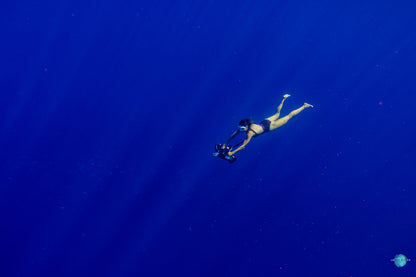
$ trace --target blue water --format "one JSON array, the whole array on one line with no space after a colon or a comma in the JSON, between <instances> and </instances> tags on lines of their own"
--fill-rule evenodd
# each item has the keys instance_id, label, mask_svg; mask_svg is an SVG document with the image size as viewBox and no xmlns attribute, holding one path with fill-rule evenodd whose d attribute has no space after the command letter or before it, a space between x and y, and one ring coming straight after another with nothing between
<instances>
[{"instance_id":1,"label":"blue water","mask_svg":"<svg viewBox=\"0 0 416 277\"><path fill-rule=\"evenodd\" d=\"M411 1L157 1L18 1L1 3L0 132L0 276L346 276L416 276L416 264L411 260L404 268L396 268L390 260L399 252L416 261L415 116L416 86L416 5ZM224 142L235 129L240 119L250 117L257 122L273 114L285 93L291 93L282 110L282 117L307 102L315 107L303 111L281 128L252 140L232 164L211 156L215 144Z\"/></svg>"}]
</instances>

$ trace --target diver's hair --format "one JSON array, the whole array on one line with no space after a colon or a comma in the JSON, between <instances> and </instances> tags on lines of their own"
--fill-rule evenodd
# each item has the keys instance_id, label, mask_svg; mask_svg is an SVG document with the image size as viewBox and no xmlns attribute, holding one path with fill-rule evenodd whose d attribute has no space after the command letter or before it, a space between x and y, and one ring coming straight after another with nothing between
<instances>
[{"instance_id":1,"label":"diver's hair","mask_svg":"<svg viewBox=\"0 0 416 277\"><path fill-rule=\"evenodd\" d=\"M253 121L250 119L243 119L239 122L239 126L245 126L249 127L249 125L253 124Z\"/></svg>"}]
</instances>

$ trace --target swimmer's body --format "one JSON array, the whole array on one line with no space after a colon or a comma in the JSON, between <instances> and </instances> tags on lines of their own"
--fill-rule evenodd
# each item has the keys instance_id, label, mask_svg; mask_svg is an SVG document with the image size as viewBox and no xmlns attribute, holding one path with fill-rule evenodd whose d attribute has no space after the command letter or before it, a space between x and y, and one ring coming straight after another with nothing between
<instances>
[{"instance_id":1,"label":"swimmer's body","mask_svg":"<svg viewBox=\"0 0 416 277\"><path fill-rule=\"evenodd\" d=\"M238 128L228 139L224 145L224 147L236 136L241 132L246 132L247 135L241 146L233 151L228 152L228 156L232 156L243 149L249 143L252 138L260 135L274 130L281 127L287 123L291 118L298 114L306 108L314 107L306 102L299 108L291 112L286 116L279 118L282 107L285 100L291 95L287 94L283 95L283 99L277 109L277 111L274 115L267 118L258 124L256 124L250 119L242 119L239 123Z\"/></svg>"}]
</instances>

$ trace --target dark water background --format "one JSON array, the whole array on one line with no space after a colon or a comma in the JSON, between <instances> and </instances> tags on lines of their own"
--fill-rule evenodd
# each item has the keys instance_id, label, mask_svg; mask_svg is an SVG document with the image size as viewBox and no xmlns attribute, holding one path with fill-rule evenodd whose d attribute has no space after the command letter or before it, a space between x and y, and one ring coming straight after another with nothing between
<instances>
[{"instance_id":1,"label":"dark water background","mask_svg":"<svg viewBox=\"0 0 416 277\"><path fill-rule=\"evenodd\" d=\"M416 276L415 123L416 5L411 1L135 1L5 1L1 4L0 135L0 276L359 276ZM232 165L211 156L214 144L225 141L241 118L251 117L257 122L273 114L284 93L291 93L282 110L284 116L307 101L316 107L304 111L282 128L253 140ZM402 252L414 261L399 270L389 259Z\"/></svg>"}]
</instances>

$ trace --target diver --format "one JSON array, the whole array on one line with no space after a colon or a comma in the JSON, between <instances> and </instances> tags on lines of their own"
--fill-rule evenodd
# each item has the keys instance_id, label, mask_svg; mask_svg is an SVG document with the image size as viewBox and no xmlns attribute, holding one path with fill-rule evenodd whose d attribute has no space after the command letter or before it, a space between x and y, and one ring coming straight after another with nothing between
<instances>
[{"instance_id":1,"label":"diver","mask_svg":"<svg viewBox=\"0 0 416 277\"><path fill-rule=\"evenodd\" d=\"M224 144L219 144L215 146L215 148L218 154L217 156L214 152L214 155L233 163L236 159L234 155L235 154L245 148L245 147L250 141L253 137L257 137L265 133L267 133L281 127L287 123L291 118L298 114L306 108L314 107L306 102L299 108L291 112L286 116L279 118L282 107L285 100L291 95L285 94L280 104L277 108L277 112L273 115L265 119L258 124L256 124L250 119L243 119L238 123L238 128L227 140ZM237 136L241 132L246 132L246 138L236 146L240 146L232 151L232 147L228 145L231 140Z\"/></svg>"}]
</instances>

